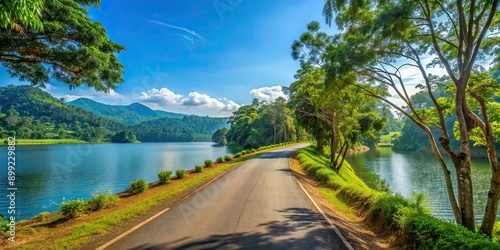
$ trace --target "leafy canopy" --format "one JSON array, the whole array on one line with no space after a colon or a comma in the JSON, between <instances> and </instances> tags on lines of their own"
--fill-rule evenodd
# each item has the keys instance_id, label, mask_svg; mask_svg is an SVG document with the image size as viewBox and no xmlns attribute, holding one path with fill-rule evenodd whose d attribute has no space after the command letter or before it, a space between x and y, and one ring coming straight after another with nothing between
<instances>
[{"instance_id":1,"label":"leafy canopy","mask_svg":"<svg viewBox=\"0 0 500 250\"><path fill-rule=\"evenodd\" d=\"M24 81L29 81L34 85L43 86L52 79L68 84L70 89L83 85L91 87L97 90L106 92L115 88L117 84L123 82L122 75L124 71L124 66L120 64L115 54L125 50L123 46L108 39L106 32L101 23L92 21L88 16L87 6L91 5L98 6L99 0L46 0L41 19L43 26L43 31L32 29L26 29L22 35L12 29L0 28L0 61L12 76Z\"/></svg>"}]
</instances>

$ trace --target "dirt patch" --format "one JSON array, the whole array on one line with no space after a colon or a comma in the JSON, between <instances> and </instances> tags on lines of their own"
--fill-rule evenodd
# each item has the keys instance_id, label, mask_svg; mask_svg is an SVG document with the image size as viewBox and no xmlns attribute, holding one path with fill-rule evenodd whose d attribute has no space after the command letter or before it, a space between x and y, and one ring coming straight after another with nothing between
<instances>
[{"instance_id":1,"label":"dirt patch","mask_svg":"<svg viewBox=\"0 0 500 250\"><path fill-rule=\"evenodd\" d=\"M300 163L296 158L294 153L290 162L290 167L299 181L320 207L353 247L354 249L387 250L397 249L390 245L389 241L386 236L378 235L372 231L368 225L364 223L364 218L357 216L354 220L337 211L320 192L317 188L320 187L318 183L307 176Z\"/></svg>"}]
</instances>

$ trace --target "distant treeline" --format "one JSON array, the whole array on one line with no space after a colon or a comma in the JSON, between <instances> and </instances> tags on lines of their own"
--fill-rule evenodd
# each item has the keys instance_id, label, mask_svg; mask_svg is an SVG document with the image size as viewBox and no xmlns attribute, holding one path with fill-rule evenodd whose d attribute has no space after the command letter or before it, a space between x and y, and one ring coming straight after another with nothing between
<instances>
[{"instance_id":1,"label":"distant treeline","mask_svg":"<svg viewBox=\"0 0 500 250\"><path fill-rule=\"evenodd\" d=\"M81 108L66 104L64 100L55 98L39 88L28 85L14 86L0 87L0 135L2 139L11 136L26 139L64 139L69 138L80 139L91 142L111 141L112 137L121 132L128 138L137 138L137 140L147 142L210 141L211 136L217 129L228 126L227 122L228 118L217 118L194 116L185 116L181 118L171 118L167 117L147 120L136 125L129 126L107 117L103 117ZM137 117L143 117L140 113Z\"/></svg>"}]
</instances>

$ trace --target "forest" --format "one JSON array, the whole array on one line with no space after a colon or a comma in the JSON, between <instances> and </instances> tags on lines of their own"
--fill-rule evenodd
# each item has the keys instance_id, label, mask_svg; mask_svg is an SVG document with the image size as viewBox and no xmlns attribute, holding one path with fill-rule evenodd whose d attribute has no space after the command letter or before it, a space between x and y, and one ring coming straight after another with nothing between
<instances>
[{"instance_id":1,"label":"forest","mask_svg":"<svg viewBox=\"0 0 500 250\"><path fill-rule=\"evenodd\" d=\"M211 135L218 129L227 126L228 118L217 118L194 116L184 116L180 118L151 118L135 125L127 125L110 118L96 115L90 111L68 104L62 99L55 98L39 88L28 85L14 86L0 87L0 136L4 139L8 136L15 136L21 139L79 139L90 142L107 142L111 141L122 142L133 142L137 140L145 142L173 142L210 141ZM122 139L112 140L112 139L118 132L122 135ZM144 117L139 113L128 112L136 117ZM114 107L121 110L121 106L108 106L108 110Z\"/></svg>"}]
</instances>

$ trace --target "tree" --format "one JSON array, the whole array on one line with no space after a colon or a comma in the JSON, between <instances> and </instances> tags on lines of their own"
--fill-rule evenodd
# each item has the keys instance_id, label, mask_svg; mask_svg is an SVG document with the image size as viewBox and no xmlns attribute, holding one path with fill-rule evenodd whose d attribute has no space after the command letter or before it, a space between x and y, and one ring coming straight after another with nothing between
<instances>
[{"instance_id":1,"label":"tree","mask_svg":"<svg viewBox=\"0 0 500 250\"><path fill-rule=\"evenodd\" d=\"M227 128L220 128L222 129L218 129L212 136L212 141L220 146L223 146L227 144L226 135L229 129Z\"/></svg>"},{"instance_id":2,"label":"tree","mask_svg":"<svg viewBox=\"0 0 500 250\"><path fill-rule=\"evenodd\" d=\"M99 22L93 22L88 16L87 6L93 5L97 7L100 0L46 0L42 13L41 21L43 25L43 31L27 27L22 35L8 28L0 29L0 61L13 77L18 77L24 81L29 81L34 85L43 86L52 79L68 84L71 89L83 85L89 86L99 91L108 91L115 88L117 84L123 82L122 77L124 66L120 64L115 54L124 51L124 47L108 39L105 30ZM13 1L17 2L36 3L36 1Z\"/></svg>"},{"instance_id":3,"label":"tree","mask_svg":"<svg viewBox=\"0 0 500 250\"><path fill-rule=\"evenodd\" d=\"M43 7L44 0L27 0L23 1L15 0L4 0L0 2L0 28L13 30L23 35L24 30L23 26L26 28L31 28L37 30L42 30L43 28L40 18Z\"/></svg>"},{"instance_id":4,"label":"tree","mask_svg":"<svg viewBox=\"0 0 500 250\"><path fill-rule=\"evenodd\" d=\"M128 130L124 130L124 131L119 132L112 136L111 138L111 142L116 143L131 143L136 142L136 137L134 133L132 131Z\"/></svg>"},{"instance_id":5,"label":"tree","mask_svg":"<svg viewBox=\"0 0 500 250\"><path fill-rule=\"evenodd\" d=\"M432 1L428 0L414 1L379 1L371 2L326 0L323 12L326 18L327 23L331 24L336 11L336 21L339 27L346 29L338 46L335 55L330 58L333 67L329 73L329 77L335 77L348 71L353 70L366 79L391 88L405 103L408 109L405 110L382 96L365 89L371 96L381 99L405 115L426 132L431 146L444 174L449 198L457 223L474 231L473 195L470 162L470 133L475 129L481 133L486 145L492 173L485 212L481 226L481 232L491 236L495 221L500 195L500 167L496 153L492 126L489 118L491 114L483 97L472 90L474 85L471 77L477 69L476 59L498 57L499 41L498 31L500 20L497 12L499 1ZM423 84L420 86L428 93L434 107L428 109L420 109L413 105L406 89L401 71L406 68L412 68L420 72ZM448 82L427 73L422 58L428 56L435 57L430 66L440 66L445 69L448 79L454 86L452 107L436 98L434 93L439 85ZM450 137L445 120L447 107L454 109L460 145L458 152L454 152L450 147ZM450 172L438 147L438 142L453 163L457 177L457 198L451 179ZM429 128L433 126L437 128L443 133L437 141ZM476 114L471 104L472 99L479 105ZM483 84L483 89L490 89Z\"/></svg>"},{"instance_id":6,"label":"tree","mask_svg":"<svg viewBox=\"0 0 500 250\"><path fill-rule=\"evenodd\" d=\"M383 119L375 119L378 115L373 116L371 107L375 106L373 101L366 100L365 95L352 86L354 79L353 75L346 74L341 77L331 78L325 78L325 70L331 67L328 59L334 51L335 45L335 40L324 32L320 32L320 26L318 22L311 22L307 27L308 31L302 34L299 40L294 41L292 45L292 57L302 63L295 77L300 79L290 86L291 104L295 109L299 122L317 138L318 150L322 150L322 141L329 141L331 167L338 172L342 167L346 153L351 147L355 145L361 136L368 136L373 129L380 130L383 126ZM328 134L327 138L319 138ZM328 132L320 131L325 128Z\"/></svg>"}]
</instances>

